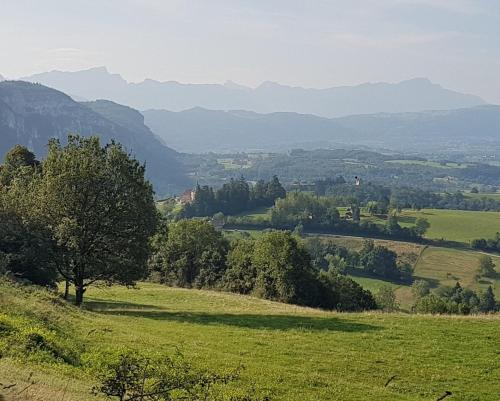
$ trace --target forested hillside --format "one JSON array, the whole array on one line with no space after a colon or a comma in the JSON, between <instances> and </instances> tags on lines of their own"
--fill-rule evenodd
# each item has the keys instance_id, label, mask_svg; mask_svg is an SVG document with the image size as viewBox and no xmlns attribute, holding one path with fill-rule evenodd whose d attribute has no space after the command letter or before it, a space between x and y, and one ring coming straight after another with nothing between
<instances>
[{"instance_id":1,"label":"forested hillside","mask_svg":"<svg viewBox=\"0 0 500 401\"><path fill-rule=\"evenodd\" d=\"M97 102L89 104L79 104L63 93L38 84L16 81L5 81L0 83L0 154L4 154L12 147L17 144L28 146L40 157L44 156L47 150L46 146L49 138L59 138L63 143L70 132L86 136L98 134L105 143L113 139L124 145L126 149L148 165L148 177L154 182L156 193L161 194L182 191L189 182L184 174L183 168L177 159L177 153L163 144L143 123L143 118L137 111L111 102Z\"/></svg>"}]
</instances>

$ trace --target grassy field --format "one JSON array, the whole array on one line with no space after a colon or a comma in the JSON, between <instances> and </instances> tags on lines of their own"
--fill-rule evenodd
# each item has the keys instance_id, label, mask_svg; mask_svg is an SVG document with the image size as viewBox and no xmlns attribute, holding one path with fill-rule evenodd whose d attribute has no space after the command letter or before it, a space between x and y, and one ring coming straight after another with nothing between
<instances>
[{"instance_id":1,"label":"grassy field","mask_svg":"<svg viewBox=\"0 0 500 401\"><path fill-rule=\"evenodd\" d=\"M431 225L426 235L426 238L433 239L442 239L460 242L469 244L472 239L479 238L489 238L494 236L496 232L500 231L500 212L482 212L451 210L425 209L420 211L410 210L405 210L400 214L400 224L409 226L413 225L417 218L422 217L427 219Z\"/></svg>"},{"instance_id":2,"label":"grassy field","mask_svg":"<svg viewBox=\"0 0 500 401\"><path fill-rule=\"evenodd\" d=\"M496 297L500 299L500 256L492 255L493 260L497 267L498 274L496 279L477 278L479 259L482 253L474 251L430 246L426 247L420 244L376 239L375 243L386 247L397 253L400 261L410 263L414 268L414 275L416 279L425 279L435 288L442 285L453 286L457 281L466 287L478 291L485 290L489 285L493 287ZM409 285L391 283L378 279L352 276L353 279L369 290L375 293L384 285L391 285L395 291L398 301L403 309L409 310L414 301ZM330 235L321 235L321 239L358 251L362 248L365 238Z\"/></svg>"},{"instance_id":3,"label":"grassy field","mask_svg":"<svg viewBox=\"0 0 500 401\"><path fill-rule=\"evenodd\" d=\"M498 360L500 317L440 317L377 313L345 314L325 312L265 301L249 297L214 292L168 288L160 285L141 283L136 290L117 287L88 290L86 311L79 311L53 301L25 295L3 285L0 289L0 306L3 313L29 316L61 326L74 333L86 355L111 347L130 347L144 353L160 351L173 353L177 347L196 364L219 369L245 365L239 386L254 386L273 394L272 400L302 401L357 400L407 400L422 401L435 400L448 390L456 400L498 400L500 364ZM94 379L81 367L38 363L4 357L0 361L0 382L5 384L16 383L14 387L2 391L8 400L101 400L89 394ZM30 381L34 383L20 393Z\"/></svg>"},{"instance_id":4,"label":"grassy field","mask_svg":"<svg viewBox=\"0 0 500 401\"><path fill-rule=\"evenodd\" d=\"M464 194L466 197L471 198L481 199L484 198L498 200L500 201L500 193L471 193L469 192Z\"/></svg>"},{"instance_id":5,"label":"grassy field","mask_svg":"<svg viewBox=\"0 0 500 401\"><path fill-rule=\"evenodd\" d=\"M446 163L441 163L433 161L419 160L390 160L385 163L397 164L410 165L416 165L428 167L448 169L463 168L467 168L468 164L450 162Z\"/></svg>"}]
</instances>

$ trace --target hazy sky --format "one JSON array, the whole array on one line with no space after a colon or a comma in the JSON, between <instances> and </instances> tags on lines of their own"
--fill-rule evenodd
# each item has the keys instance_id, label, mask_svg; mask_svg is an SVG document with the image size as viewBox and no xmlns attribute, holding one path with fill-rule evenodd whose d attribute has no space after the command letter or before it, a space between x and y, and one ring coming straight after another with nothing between
<instances>
[{"instance_id":1,"label":"hazy sky","mask_svg":"<svg viewBox=\"0 0 500 401\"><path fill-rule=\"evenodd\" d=\"M500 0L189 0L0 0L0 74L14 78L54 69L75 70L102 65L132 82L147 78L198 83L233 81L252 86L267 80L298 86L323 87L379 81L393 82L415 77L426 77L446 87L479 95L491 102L500 103Z\"/></svg>"}]
</instances>

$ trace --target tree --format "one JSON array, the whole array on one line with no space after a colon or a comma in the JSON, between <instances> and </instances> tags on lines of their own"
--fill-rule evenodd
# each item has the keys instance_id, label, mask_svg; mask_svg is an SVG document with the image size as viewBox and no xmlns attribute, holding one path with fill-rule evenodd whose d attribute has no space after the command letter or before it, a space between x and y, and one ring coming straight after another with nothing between
<instances>
[{"instance_id":1,"label":"tree","mask_svg":"<svg viewBox=\"0 0 500 401\"><path fill-rule=\"evenodd\" d=\"M58 277L56 267L59 256L58 249L47 228L31 220L24 218L15 212L5 210L0 205L0 262L2 273L8 273L13 275L16 279L27 280L35 284L51 286L55 285Z\"/></svg>"},{"instance_id":2,"label":"tree","mask_svg":"<svg viewBox=\"0 0 500 401\"><path fill-rule=\"evenodd\" d=\"M482 276L489 277L495 277L496 275L495 265L491 257L487 255L481 255L479 259L479 271Z\"/></svg>"},{"instance_id":3,"label":"tree","mask_svg":"<svg viewBox=\"0 0 500 401\"><path fill-rule=\"evenodd\" d=\"M428 282L424 280L415 280L412 285L411 287L412 293L417 300L421 298L430 294L430 286Z\"/></svg>"},{"instance_id":4,"label":"tree","mask_svg":"<svg viewBox=\"0 0 500 401\"><path fill-rule=\"evenodd\" d=\"M480 311L485 313L492 312L496 310L496 303L495 296L494 294L491 286L488 286L487 290L480 294L480 301L479 305Z\"/></svg>"},{"instance_id":5,"label":"tree","mask_svg":"<svg viewBox=\"0 0 500 401\"><path fill-rule=\"evenodd\" d=\"M427 219L419 217L416 221L415 228L414 228L416 233L418 236L422 236L427 232L430 227L430 224Z\"/></svg>"},{"instance_id":6,"label":"tree","mask_svg":"<svg viewBox=\"0 0 500 401\"><path fill-rule=\"evenodd\" d=\"M181 220L169 225L168 239L161 247L161 258L164 264L162 268L164 280L167 283L185 287L214 287L222 278L226 269L226 257L229 245L220 232L218 232L212 224L203 220Z\"/></svg>"},{"instance_id":7,"label":"tree","mask_svg":"<svg viewBox=\"0 0 500 401\"><path fill-rule=\"evenodd\" d=\"M359 262L362 269L366 272L372 275L392 279L401 279L401 272L398 268L397 263L397 254L385 247L381 246L375 246L373 241L365 241L363 248L360 253L360 257Z\"/></svg>"},{"instance_id":8,"label":"tree","mask_svg":"<svg viewBox=\"0 0 500 401\"><path fill-rule=\"evenodd\" d=\"M248 294L252 292L255 286L256 270L252 262L252 258L255 242L254 240L246 239L238 240L232 245L227 258L227 269L225 273L223 281L224 288L232 292L235 292L243 294Z\"/></svg>"},{"instance_id":9,"label":"tree","mask_svg":"<svg viewBox=\"0 0 500 401\"><path fill-rule=\"evenodd\" d=\"M394 311L399 309L399 305L396 299L395 293L393 289L390 285L385 285L380 287L375 297L378 308L388 312Z\"/></svg>"},{"instance_id":10,"label":"tree","mask_svg":"<svg viewBox=\"0 0 500 401\"><path fill-rule=\"evenodd\" d=\"M34 211L38 206L34 196L36 180L40 176L34 167L36 163L34 155L22 146L17 146L7 153L5 166L8 170L2 170L1 174L5 185L0 185L0 258L3 272L11 274L18 279L30 281L35 284L54 286L58 278L56 266L60 260L59 250L56 243L53 239L50 231L41 220L36 218Z\"/></svg>"},{"instance_id":11,"label":"tree","mask_svg":"<svg viewBox=\"0 0 500 401\"><path fill-rule=\"evenodd\" d=\"M370 291L364 289L352 279L337 273L336 269L331 269L326 272L322 271L319 275L319 280L321 284L319 306L326 309L334 309L340 311L358 311L376 309L376 303Z\"/></svg>"},{"instance_id":12,"label":"tree","mask_svg":"<svg viewBox=\"0 0 500 401\"><path fill-rule=\"evenodd\" d=\"M266 193L267 199L271 201L271 204L277 199L286 197L286 191L279 181L278 176L274 175L271 180L268 184Z\"/></svg>"},{"instance_id":13,"label":"tree","mask_svg":"<svg viewBox=\"0 0 500 401\"><path fill-rule=\"evenodd\" d=\"M69 136L67 145L63 147L56 139L50 142L47 156L42 165L42 173L37 186L36 200L39 217L43 220L62 250L63 263L58 266L59 273L76 287L75 303L81 306L86 288L97 281L130 285L147 274L146 264L150 253L149 240L155 229L157 222L157 217L151 184L144 179L145 167L126 153L120 145L113 142L101 148L98 137L85 138L78 136Z\"/></svg>"},{"instance_id":14,"label":"tree","mask_svg":"<svg viewBox=\"0 0 500 401\"><path fill-rule=\"evenodd\" d=\"M4 186L9 185L15 174L18 169L25 167L33 168L39 165L39 161L37 161L34 154L25 147L20 145L17 145L5 154L4 160L4 164L0 168L0 186Z\"/></svg>"},{"instance_id":15,"label":"tree","mask_svg":"<svg viewBox=\"0 0 500 401\"><path fill-rule=\"evenodd\" d=\"M261 236L256 241L252 258L252 263L256 271L256 277L254 290L257 295L267 299L288 303L293 303L314 306L312 298L318 296L315 287L315 274L311 264L310 256L306 251L289 232L279 231L272 231Z\"/></svg>"}]
</instances>

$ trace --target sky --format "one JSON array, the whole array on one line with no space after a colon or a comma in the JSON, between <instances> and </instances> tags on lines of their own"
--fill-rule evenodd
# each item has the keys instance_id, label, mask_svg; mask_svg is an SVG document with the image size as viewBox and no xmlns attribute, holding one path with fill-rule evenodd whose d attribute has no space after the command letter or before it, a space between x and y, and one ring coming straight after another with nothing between
<instances>
[{"instance_id":1,"label":"sky","mask_svg":"<svg viewBox=\"0 0 500 401\"><path fill-rule=\"evenodd\" d=\"M138 82L148 78L164 81L173 80L188 83L222 83L228 80L254 87L265 81L273 81L288 85L320 88L374 82L396 82L417 77L425 77L448 88L478 95L490 102L500 104L500 0L68 0L0 0L0 74L12 79L50 70L74 71L105 65L110 72L121 74L127 81Z\"/></svg>"}]
</instances>

